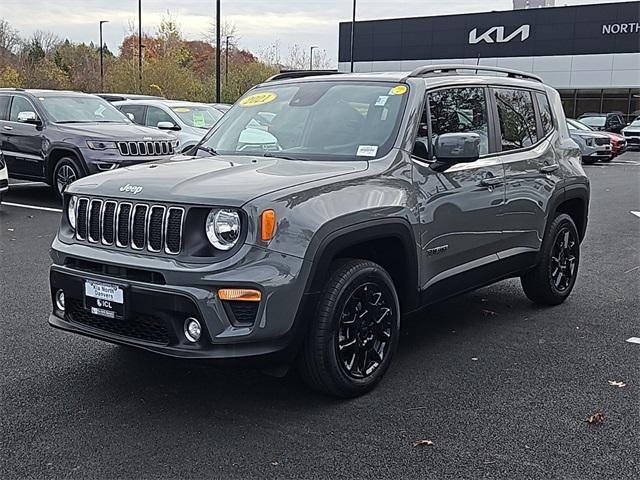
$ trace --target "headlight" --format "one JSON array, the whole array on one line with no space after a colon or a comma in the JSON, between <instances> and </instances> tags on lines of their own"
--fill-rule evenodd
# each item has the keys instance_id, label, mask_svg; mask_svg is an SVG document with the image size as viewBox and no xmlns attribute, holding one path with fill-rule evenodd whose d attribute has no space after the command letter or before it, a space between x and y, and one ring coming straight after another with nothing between
<instances>
[{"instance_id":1,"label":"headlight","mask_svg":"<svg viewBox=\"0 0 640 480\"><path fill-rule=\"evenodd\" d=\"M105 141L86 141L87 145L90 149L95 150L99 150L114 149L116 148L116 144L115 142Z\"/></svg>"},{"instance_id":2,"label":"headlight","mask_svg":"<svg viewBox=\"0 0 640 480\"><path fill-rule=\"evenodd\" d=\"M206 220L205 227L207 238L214 247L220 250L226 251L231 249L238 241L240 234L240 217L237 211L228 209L213 209L208 215Z\"/></svg>"},{"instance_id":3,"label":"headlight","mask_svg":"<svg viewBox=\"0 0 640 480\"><path fill-rule=\"evenodd\" d=\"M586 145L591 146L594 144L594 139L590 137L588 139L587 137L585 141Z\"/></svg>"},{"instance_id":4,"label":"headlight","mask_svg":"<svg viewBox=\"0 0 640 480\"><path fill-rule=\"evenodd\" d=\"M76 196L72 196L68 204L67 213L69 222L71 226L75 231L76 228L76 210L77 202L78 198Z\"/></svg>"}]
</instances>

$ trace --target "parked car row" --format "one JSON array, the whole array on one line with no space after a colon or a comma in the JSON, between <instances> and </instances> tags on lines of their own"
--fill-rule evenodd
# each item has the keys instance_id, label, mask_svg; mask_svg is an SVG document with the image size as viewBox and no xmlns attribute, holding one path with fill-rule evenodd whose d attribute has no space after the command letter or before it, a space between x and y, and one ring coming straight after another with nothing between
<instances>
[{"instance_id":1,"label":"parked car row","mask_svg":"<svg viewBox=\"0 0 640 480\"><path fill-rule=\"evenodd\" d=\"M8 170L12 178L46 182L60 195L71 182L90 174L157 159L168 158L193 146L223 114L223 107L185 102L173 102L162 98L136 95L108 94L93 95L68 91L10 89L3 87L0 91L0 149L3 153L2 176ZM8 186L0 176L0 193Z\"/></svg>"},{"instance_id":2,"label":"parked car row","mask_svg":"<svg viewBox=\"0 0 640 480\"><path fill-rule=\"evenodd\" d=\"M628 148L632 148L640 145L640 121L636 120L626 127L621 130L621 134L595 128L581 121L573 119L567 119L567 124L571 137L581 148L583 164L591 164L600 160L606 162L625 152Z\"/></svg>"}]
</instances>

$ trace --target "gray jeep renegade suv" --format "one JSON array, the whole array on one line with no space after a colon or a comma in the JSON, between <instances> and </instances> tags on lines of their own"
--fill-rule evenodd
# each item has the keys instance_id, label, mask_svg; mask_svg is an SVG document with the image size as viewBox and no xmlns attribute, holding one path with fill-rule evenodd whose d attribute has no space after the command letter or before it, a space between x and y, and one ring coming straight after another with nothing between
<instances>
[{"instance_id":1,"label":"gray jeep renegade suv","mask_svg":"<svg viewBox=\"0 0 640 480\"><path fill-rule=\"evenodd\" d=\"M250 360L261 366L297 364L305 380L316 389L338 396L355 396L370 390L386 372L398 343L401 315L457 294L511 277L520 277L525 294L537 304L554 305L564 302L575 284L589 201L589 183L581 167L580 151L569 135L558 93L530 74L494 68L472 68L452 65L423 67L411 73L343 74L290 78L282 73L246 93L200 143L193 155L119 169L75 181L65 194L65 214L53 245L50 277L53 311L48 322L59 329L177 357Z\"/></svg>"}]
</instances>

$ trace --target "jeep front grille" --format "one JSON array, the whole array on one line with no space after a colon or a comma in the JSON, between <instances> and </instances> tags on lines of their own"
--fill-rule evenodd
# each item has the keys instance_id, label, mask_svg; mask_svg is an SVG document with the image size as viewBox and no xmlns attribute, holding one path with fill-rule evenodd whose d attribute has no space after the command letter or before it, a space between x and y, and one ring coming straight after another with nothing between
<instances>
[{"instance_id":1,"label":"jeep front grille","mask_svg":"<svg viewBox=\"0 0 640 480\"><path fill-rule=\"evenodd\" d=\"M76 239L80 241L87 241L91 243L98 243L136 250L144 250L155 253L163 252L173 255L179 254L182 247L182 234L184 218L184 209L179 207L168 207L161 205L150 205L143 203L118 202L113 200L90 199L84 197L79 199L77 209Z\"/></svg>"},{"instance_id":2,"label":"jeep front grille","mask_svg":"<svg viewBox=\"0 0 640 480\"><path fill-rule=\"evenodd\" d=\"M118 142L118 148L122 156L151 156L172 155L174 152L171 141L130 141L128 142Z\"/></svg>"}]
</instances>

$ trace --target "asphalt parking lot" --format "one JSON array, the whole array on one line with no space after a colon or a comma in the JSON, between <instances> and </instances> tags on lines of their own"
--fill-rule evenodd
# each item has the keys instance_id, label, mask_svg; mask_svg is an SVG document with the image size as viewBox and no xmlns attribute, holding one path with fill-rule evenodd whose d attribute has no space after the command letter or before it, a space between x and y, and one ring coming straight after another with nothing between
<instances>
[{"instance_id":1,"label":"asphalt parking lot","mask_svg":"<svg viewBox=\"0 0 640 480\"><path fill-rule=\"evenodd\" d=\"M384 380L369 396L343 402L308 391L294 376L278 380L250 370L219 369L208 364L168 359L69 334L49 328L48 250L59 221L56 200L42 184L14 184L0 210L1 428L0 470L3 478L485 478L640 478L640 345L627 340L640 335L640 212L640 182L640 153L628 152L611 163L585 167L592 183L591 215L576 287L568 302L556 308L535 308L524 296L517 280L508 280L428 309L404 321L400 350ZM585 419L599 411L605 415L602 424L589 424ZM24 208L35 205L49 210Z\"/></svg>"}]
</instances>

